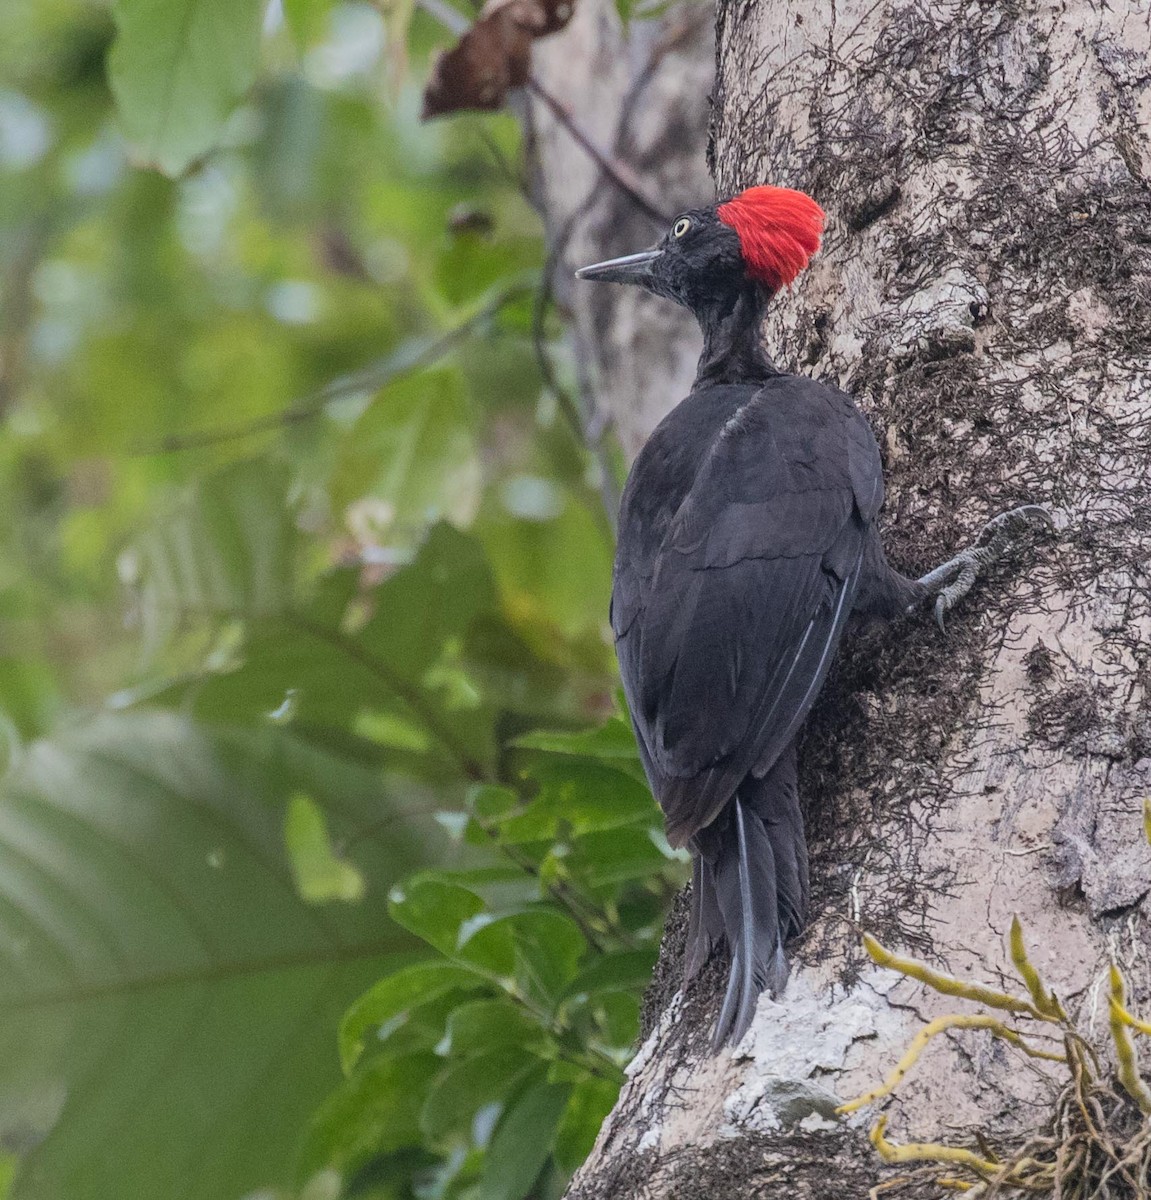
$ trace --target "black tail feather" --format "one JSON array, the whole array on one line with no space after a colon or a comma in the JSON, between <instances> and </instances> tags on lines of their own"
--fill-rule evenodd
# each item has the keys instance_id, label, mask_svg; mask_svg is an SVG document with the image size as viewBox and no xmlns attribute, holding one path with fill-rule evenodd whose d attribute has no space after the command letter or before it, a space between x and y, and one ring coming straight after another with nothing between
<instances>
[{"instance_id":1,"label":"black tail feather","mask_svg":"<svg viewBox=\"0 0 1151 1200\"><path fill-rule=\"evenodd\" d=\"M685 982L690 982L698 973L724 938L724 923L718 904L714 879L710 864L701 854L693 853L693 876L691 904L684 970Z\"/></svg>"},{"instance_id":2,"label":"black tail feather","mask_svg":"<svg viewBox=\"0 0 1151 1200\"><path fill-rule=\"evenodd\" d=\"M789 975L783 940L803 930L808 900L807 853L796 788L795 751L791 745L763 780L748 778L721 817L693 839L693 892L685 968L687 980L696 974L721 940L727 943L731 961L728 984L712 1041L712 1050L740 1041L752 1022L760 993L768 988L774 995L782 991Z\"/></svg>"},{"instance_id":3,"label":"black tail feather","mask_svg":"<svg viewBox=\"0 0 1151 1200\"><path fill-rule=\"evenodd\" d=\"M716 892L732 963L727 990L713 1038L713 1052L726 1041L737 1042L751 1024L759 994L768 986L780 941L780 926L775 881L774 854L764 826L737 796L731 811L731 838L715 864Z\"/></svg>"},{"instance_id":4,"label":"black tail feather","mask_svg":"<svg viewBox=\"0 0 1151 1200\"><path fill-rule=\"evenodd\" d=\"M746 780L740 792L750 808L763 822L773 850L781 933L785 940L801 932L806 922L809 897L808 857L802 816L799 805L797 784L796 747L793 741L763 780Z\"/></svg>"}]
</instances>

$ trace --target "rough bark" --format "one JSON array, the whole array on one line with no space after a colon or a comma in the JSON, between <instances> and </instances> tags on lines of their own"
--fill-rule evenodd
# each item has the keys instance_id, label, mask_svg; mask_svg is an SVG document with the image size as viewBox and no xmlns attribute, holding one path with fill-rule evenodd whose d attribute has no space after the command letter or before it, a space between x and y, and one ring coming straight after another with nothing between
<instances>
[{"instance_id":1,"label":"rough bark","mask_svg":"<svg viewBox=\"0 0 1151 1200\"><path fill-rule=\"evenodd\" d=\"M926 620L858 633L846 648L806 735L802 756L815 897L813 919L784 997L762 1001L753 1029L737 1050L709 1060L705 1043L722 972L679 992L682 913L673 913L649 1007L653 1024L624 1092L569 1197L858 1197L886 1176L864 1135L873 1114L831 1120L833 1104L880 1081L927 1018L973 1006L940 997L870 964L859 948L860 929L961 976L993 983L1012 975L1003 942L1012 913L1020 914L1037 964L1090 1033L1106 1026L1105 968L1109 952L1126 964L1138 1004L1147 1001L1151 852L1140 832L1140 802L1151 790L1151 602L1148 587L1151 517L1151 17L1143 0L987 0L928 4L925 0L720 0L711 165L721 194L762 180L809 189L829 211L825 250L792 293L778 298L766 334L780 364L845 386L868 412L887 456L886 538L893 561L915 574L971 539L990 515L1024 501L1049 504L1061 528L1057 539L982 583L942 635ZM1029 1063L977 1032L937 1039L888 1107L891 1137L971 1145L976 1132L1006 1144L1045 1120L1060 1068ZM687 389L689 340L677 332L674 370L653 355L673 316L664 306L621 295L600 313L579 312L599 355L600 401L619 416L628 447ZM591 197L578 223L579 253L595 258L645 245L605 192ZM597 44L614 95L632 78L607 37ZM634 98L635 113L674 100L659 90ZM705 194L693 178L693 194L667 187L669 208Z\"/></svg>"}]
</instances>

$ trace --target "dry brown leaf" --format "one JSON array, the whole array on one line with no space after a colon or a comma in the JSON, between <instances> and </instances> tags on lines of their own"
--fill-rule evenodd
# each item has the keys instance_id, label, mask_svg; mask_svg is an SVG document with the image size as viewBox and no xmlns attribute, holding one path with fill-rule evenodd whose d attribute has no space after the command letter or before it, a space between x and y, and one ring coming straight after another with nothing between
<instances>
[{"instance_id":1,"label":"dry brown leaf","mask_svg":"<svg viewBox=\"0 0 1151 1200\"><path fill-rule=\"evenodd\" d=\"M509 89L525 85L529 75L531 43L536 39L559 31L570 21L575 0L489 0L474 25L461 38L456 46L442 53L435 62L424 92L423 119L468 109L491 110L501 107Z\"/></svg>"}]
</instances>

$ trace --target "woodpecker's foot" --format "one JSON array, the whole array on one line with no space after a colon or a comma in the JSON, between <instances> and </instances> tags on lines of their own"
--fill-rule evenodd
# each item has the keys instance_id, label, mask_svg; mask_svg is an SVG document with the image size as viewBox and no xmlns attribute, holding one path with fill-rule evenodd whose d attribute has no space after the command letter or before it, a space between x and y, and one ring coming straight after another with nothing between
<instances>
[{"instance_id":1,"label":"woodpecker's foot","mask_svg":"<svg viewBox=\"0 0 1151 1200\"><path fill-rule=\"evenodd\" d=\"M1024 505L999 514L984 526L975 544L920 578L917 582L935 597L934 614L937 624L943 630L945 616L971 589L981 571L1002 559L1009 550L1023 541L1040 525L1053 529L1054 523L1049 513L1039 505Z\"/></svg>"}]
</instances>

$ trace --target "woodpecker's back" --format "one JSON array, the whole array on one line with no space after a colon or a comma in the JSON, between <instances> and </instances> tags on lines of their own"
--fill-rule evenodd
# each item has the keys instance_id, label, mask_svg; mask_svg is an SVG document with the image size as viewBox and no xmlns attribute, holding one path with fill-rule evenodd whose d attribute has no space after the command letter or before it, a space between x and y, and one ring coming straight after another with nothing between
<instances>
[{"instance_id":1,"label":"woodpecker's back","mask_svg":"<svg viewBox=\"0 0 1151 1200\"><path fill-rule=\"evenodd\" d=\"M882 501L879 455L869 427L845 395L807 379L778 374L753 383L699 387L662 422L635 462L623 498L613 586L612 620L625 690L649 781L666 815L669 841L691 847L695 868L688 971L692 975L721 942L733 955L733 980L716 1037L742 1037L763 987L780 990L787 976L781 943L802 928L807 906L807 858L795 782L795 739L824 679L858 590L871 523Z\"/></svg>"},{"instance_id":2,"label":"woodpecker's back","mask_svg":"<svg viewBox=\"0 0 1151 1200\"><path fill-rule=\"evenodd\" d=\"M668 839L693 853L693 894L687 965L689 977L720 946L732 957L728 988L716 1028L715 1045L743 1037L764 987L778 991L786 981L785 939L802 928L808 903L807 857L796 787L795 741L800 727L819 691L866 571L872 521L883 500L879 454L867 424L844 393L776 370L763 347L761 327L766 305L805 265L818 246L823 213L809 197L786 189L751 188L723 205L682 214L656 248L584 269L582 277L636 284L691 308L700 323L705 344L692 393L661 423L635 462L623 496L613 586L612 621L625 691L648 778L665 814Z\"/></svg>"}]
</instances>

